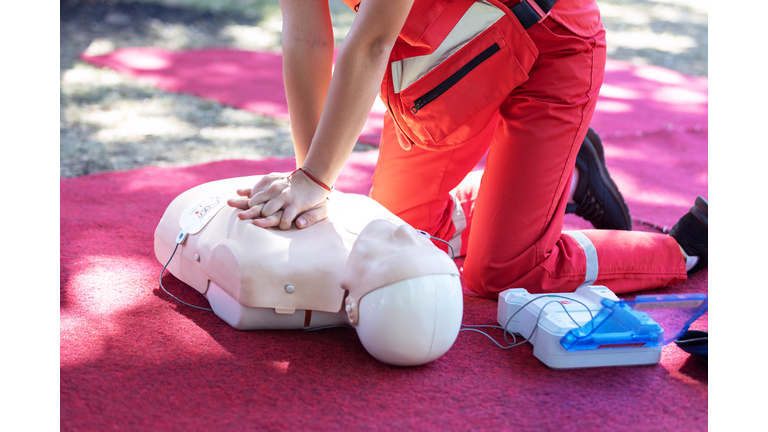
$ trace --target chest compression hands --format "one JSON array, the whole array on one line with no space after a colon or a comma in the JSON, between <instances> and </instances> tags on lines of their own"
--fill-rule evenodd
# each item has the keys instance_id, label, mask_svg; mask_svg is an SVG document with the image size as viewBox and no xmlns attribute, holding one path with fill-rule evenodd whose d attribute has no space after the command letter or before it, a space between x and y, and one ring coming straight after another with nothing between
<instances>
[{"instance_id":1,"label":"chest compression hands","mask_svg":"<svg viewBox=\"0 0 768 432\"><path fill-rule=\"evenodd\" d=\"M327 207L326 202L329 192L317 184L301 171L297 171L292 177L289 173L273 173L265 176L251 189L238 189L237 194L244 198L236 198L228 200L227 204L245 211L239 213L238 218L242 220L253 219L254 224L263 228L278 227L283 230L289 229L295 219L297 228L305 228L327 217Z\"/></svg>"}]
</instances>

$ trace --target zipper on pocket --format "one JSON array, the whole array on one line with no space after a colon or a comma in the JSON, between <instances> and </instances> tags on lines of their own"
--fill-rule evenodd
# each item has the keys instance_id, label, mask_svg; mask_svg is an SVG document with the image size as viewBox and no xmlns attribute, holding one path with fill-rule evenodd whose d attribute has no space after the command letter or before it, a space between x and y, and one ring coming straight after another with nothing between
<instances>
[{"instance_id":1,"label":"zipper on pocket","mask_svg":"<svg viewBox=\"0 0 768 432\"><path fill-rule=\"evenodd\" d=\"M425 106L447 91L475 68L500 50L498 43L494 43L475 57L440 84L425 94L414 101L414 105L410 110L414 115Z\"/></svg>"}]
</instances>

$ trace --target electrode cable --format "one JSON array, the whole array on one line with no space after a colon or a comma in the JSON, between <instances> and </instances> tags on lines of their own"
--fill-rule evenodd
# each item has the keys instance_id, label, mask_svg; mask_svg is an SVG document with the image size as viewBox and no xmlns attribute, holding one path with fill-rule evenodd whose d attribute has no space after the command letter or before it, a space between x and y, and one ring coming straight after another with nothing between
<instances>
[{"instance_id":1,"label":"electrode cable","mask_svg":"<svg viewBox=\"0 0 768 432\"><path fill-rule=\"evenodd\" d=\"M170 296L179 302L185 305L198 309L213 312L213 310L209 308L202 307L190 304L181 300L167 291L162 283L162 277L167 267L170 263L178 248L181 243L177 242L176 246L168 261L163 268L160 274L159 281L160 286L163 291Z\"/></svg>"}]
</instances>

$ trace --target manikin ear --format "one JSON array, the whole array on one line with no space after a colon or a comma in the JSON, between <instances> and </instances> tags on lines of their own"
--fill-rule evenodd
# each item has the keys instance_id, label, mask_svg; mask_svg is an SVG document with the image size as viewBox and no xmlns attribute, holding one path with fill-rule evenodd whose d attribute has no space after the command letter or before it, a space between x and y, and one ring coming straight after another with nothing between
<instances>
[{"instance_id":1,"label":"manikin ear","mask_svg":"<svg viewBox=\"0 0 768 432\"><path fill-rule=\"evenodd\" d=\"M448 351L455 341L460 328L463 311L463 297L460 279L457 275L441 274L420 276L377 289L365 295L358 304L346 309L357 321L355 328L364 347L373 357L387 364L398 366L416 366L428 363L440 357Z\"/></svg>"}]
</instances>

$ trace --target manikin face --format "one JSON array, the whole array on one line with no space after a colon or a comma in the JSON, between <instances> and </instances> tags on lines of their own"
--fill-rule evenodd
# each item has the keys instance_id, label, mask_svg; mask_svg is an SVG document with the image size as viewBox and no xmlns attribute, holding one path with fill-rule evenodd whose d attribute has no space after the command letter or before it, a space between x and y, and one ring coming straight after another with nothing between
<instances>
[{"instance_id":1,"label":"manikin face","mask_svg":"<svg viewBox=\"0 0 768 432\"><path fill-rule=\"evenodd\" d=\"M458 276L458 270L452 259L444 252L439 249L425 236L406 224L397 226L386 220L374 220L363 229L353 246L341 279L341 287L349 291L347 305L353 304L371 291L406 280L426 275L453 274Z\"/></svg>"},{"instance_id":2,"label":"manikin face","mask_svg":"<svg viewBox=\"0 0 768 432\"><path fill-rule=\"evenodd\" d=\"M406 224L398 226L385 219L377 219L367 225L356 240L350 256L368 262L378 262L388 257L406 254L443 254L443 252L436 248L427 237Z\"/></svg>"}]
</instances>

